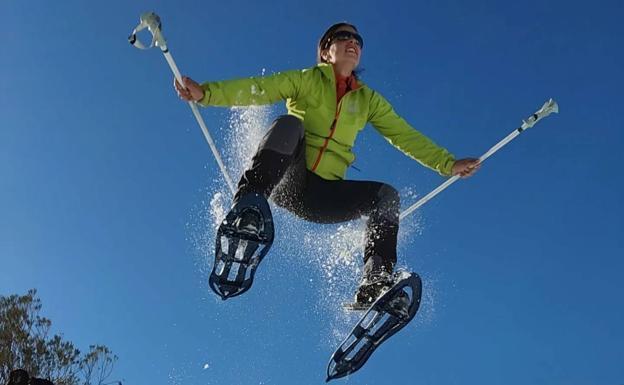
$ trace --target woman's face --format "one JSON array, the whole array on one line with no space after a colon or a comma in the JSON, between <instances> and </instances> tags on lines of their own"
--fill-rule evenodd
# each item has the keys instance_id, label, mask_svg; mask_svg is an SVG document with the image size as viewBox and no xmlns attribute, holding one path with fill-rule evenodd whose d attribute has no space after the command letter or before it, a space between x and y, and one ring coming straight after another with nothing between
<instances>
[{"instance_id":1,"label":"woman's face","mask_svg":"<svg viewBox=\"0 0 624 385\"><path fill-rule=\"evenodd\" d=\"M353 38L346 40L335 39L332 43L323 53L323 58L328 62L332 64L351 64L355 68L359 63L362 50L357 40ZM342 26L335 32L342 31L348 31L353 33L357 33L352 27L346 26Z\"/></svg>"}]
</instances>

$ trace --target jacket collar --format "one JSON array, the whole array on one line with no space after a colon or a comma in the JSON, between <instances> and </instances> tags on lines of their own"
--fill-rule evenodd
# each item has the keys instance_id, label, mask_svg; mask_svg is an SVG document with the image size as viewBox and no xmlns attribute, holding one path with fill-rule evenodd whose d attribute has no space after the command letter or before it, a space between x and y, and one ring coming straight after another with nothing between
<instances>
[{"instance_id":1,"label":"jacket collar","mask_svg":"<svg viewBox=\"0 0 624 385\"><path fill-rule=\"evenodd\" d=\"M317 66L325 77L334 84L335 84L336 80L336 78L333 67L331 64L327 63L318 63ZM361 80L357 79L356 81L358 85L353 88L356 89L364 87L366 85Z\"/></svg>"}]
</instances>

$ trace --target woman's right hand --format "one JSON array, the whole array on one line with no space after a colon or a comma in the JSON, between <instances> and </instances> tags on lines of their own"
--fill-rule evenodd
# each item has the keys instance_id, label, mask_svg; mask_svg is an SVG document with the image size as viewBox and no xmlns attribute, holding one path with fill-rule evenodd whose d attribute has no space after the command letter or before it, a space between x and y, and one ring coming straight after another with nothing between
<instances>
[{"instance_id":1,"label":"woman's right hand","mask_svg":"<svg viewBox=\"0 0 624 385\"><path fill-rule=\"evenodd\" d=\"M184 86L182 85L174 78L174 86L180 98L186 101L190 101L197 102L203 99L205 95L205 91L201 87L199 84L189 77L183 76L182 79L184 83Z\"/></svg>"},{"instance_id":2,"label":"woman's right hand","mask_svg":"<svg viewBox=\"0 0 624 385\"><path fill-rule=\"evenodd\" d=\"M461 159L456 161L452 167L452 175L457 175L463 178L467 178L471 176L478 171L481 166L481 161L477 158L467 158Z\"/></svg>"}]
</instances>

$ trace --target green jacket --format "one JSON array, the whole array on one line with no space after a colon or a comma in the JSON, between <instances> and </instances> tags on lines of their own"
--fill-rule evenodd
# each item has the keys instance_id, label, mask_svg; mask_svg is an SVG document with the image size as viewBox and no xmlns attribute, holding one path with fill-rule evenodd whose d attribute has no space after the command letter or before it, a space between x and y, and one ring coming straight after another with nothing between
<instances>
[{"instance_id":1,"label":"green jacket","mask_svg":"<svg viewBox=\"0 0 624 385\"><path fill-rule=\"evenodd\" d=\"M216 82L207 82L202 84L206 96L198 103L208 106L238 106L271 104L285 99L288 114L296 116L303 120L305 131L307 168L323 178L330 180L344 179L347 168L356 160L352 150L357 134L370 122L394 147L426 166L446 176L450 175L454 159L453 155L433 142L410 126L404 119L397 115L390 104L379 94L360 82L360 87L345 94L337 105L336 100L336 83L333 67L324 63L308 69L287 71L264 77L256 77Z\"/></svg>"}]
</instances>

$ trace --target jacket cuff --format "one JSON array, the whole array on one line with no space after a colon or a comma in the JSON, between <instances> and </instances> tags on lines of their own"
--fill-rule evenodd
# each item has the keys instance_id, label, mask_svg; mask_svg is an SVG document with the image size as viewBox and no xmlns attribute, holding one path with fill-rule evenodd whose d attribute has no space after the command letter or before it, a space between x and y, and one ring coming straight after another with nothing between
<instances>
[{"instance_id":1,"label":"jacket cuff","mask_svg":"<svg viewBox=\"0 0 624 385\"><path fill-rule=\"evenodd\" d=\"M204 91L204 97L200 100L196 103L198 103L205 106L209 105L210 99L211 94L209 84L207 83L203 83L205 84L201 84L201 87Z\"/></svg>"},{"instance_id":2,"label":"jacket cuff","mask_svg":"<svg viewBox=\"0 0 624 385\"><path fill-rule=\"evenodd\" d=\"M449 153L449 157L444 161L439 170L440 174L444 176L452 176L452 168L455 162L456 161L454 156L450 154Z\"/></svg>"}]
</instances>

